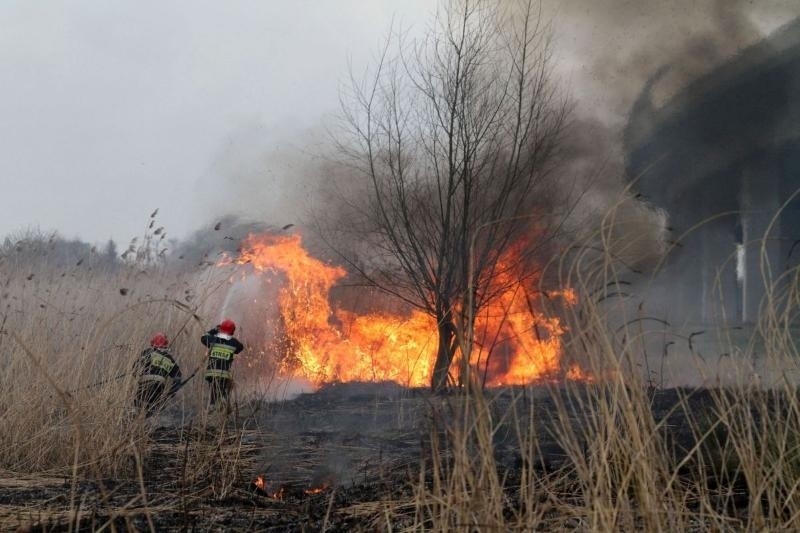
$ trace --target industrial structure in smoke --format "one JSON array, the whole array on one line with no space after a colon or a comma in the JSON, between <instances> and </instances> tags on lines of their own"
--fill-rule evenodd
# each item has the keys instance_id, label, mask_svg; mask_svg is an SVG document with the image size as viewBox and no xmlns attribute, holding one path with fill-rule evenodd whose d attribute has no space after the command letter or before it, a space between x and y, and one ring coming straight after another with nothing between
<instances>
[{"instance_id":1,"label":"industrial structure in smoke","mask_svg":"<svg viewBox=\"0 0 800 533\"><path fill-rule=\"evenodd\" d=\"M625 134L628 172L643 199L668 213L675 241L664 268L656 277L648 296L650 308L663 314L672 324L724 324L738 326L755 322L769 281L776 282L784 272L800 263L800 198L794 196L800 185L800 18L766 39L750 47L685 88L664 105L656 109L651 94L669 67L662 67L646 85L633 108Z\"/></svg>"}]
</instances>

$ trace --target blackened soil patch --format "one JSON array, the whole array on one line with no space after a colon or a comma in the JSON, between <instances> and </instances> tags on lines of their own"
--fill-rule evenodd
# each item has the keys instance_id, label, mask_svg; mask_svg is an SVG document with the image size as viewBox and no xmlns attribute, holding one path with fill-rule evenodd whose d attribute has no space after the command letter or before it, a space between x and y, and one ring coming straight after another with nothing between
<instances>
[{"instance_id":1,"label":"blackened soil patch","mask_svg":"<svg viewBox=\"0 0 800 533\"><path fill-rule=\"evenodd\" d=\"M96 480L87 468L76 481L69 475L16 476L7 472L0 477L0 529L27 531L91 531L112 526L120 530L194 531L351 531L385 529L387 518L395 529L412 524L414 517L413 485L419 481L420 458L430 452L431 435L446 439L445 428L453 421L464 398L458 395L435 397L422 390L410 390L387 384L334 385L283 403L250 402L238 406L232 414L217 413L208 419L193 413L166 413L154 421L152 431L140 457L143 475L140 480L132 453L127 466L114 476ZM539 438L537 468L556 471L568 460L552 431L557 405L554 399L560 395L573 424L581 424L581 410L558 389L522 388L491 391L488 395L493 418L499 424L494 439L496 458L509 484L518 478L522 463L515 425L519 420L531 422ZM651 404L655 419L664 422L662 430L676 454L693 447L695 436L684 410L689 409L694 419L714 408L713 396L707 391L670 390L653 393Z\"/></svg>"}]
</instances>

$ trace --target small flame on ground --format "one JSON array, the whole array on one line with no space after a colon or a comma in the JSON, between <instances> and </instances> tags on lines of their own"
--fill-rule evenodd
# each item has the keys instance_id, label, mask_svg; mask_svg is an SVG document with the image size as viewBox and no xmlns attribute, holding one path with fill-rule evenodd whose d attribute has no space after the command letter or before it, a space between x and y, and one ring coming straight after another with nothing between
<instances>
[{"instance_id":1,"label":"small flame on ground","mask_svg":"<svg viewBox=\"0 0 800 533\"><path fill-rule=\"evenodd\" d=\"M269 497L278 500L283 500L285 489L284 491L284 487L280 487L277 491L268 490L267 484L265 478L262 476L257 476L257 478L253 481L253 485L260 491Z\"/></svg>"},{"instance_id":2,"label":"small flame on ground","mask_svg":"<svg viewBox=\"0 0 800 533\"><path fill-rule=\"evenodd\" d=\"M311 495L323 493L329 489L329 485L321 485L323 486L315 487L304 490L305 495Z\"/></svg>"},{"instance_id":3,"label":"small flame on ground","mask_svg":"<svg viewBox=\"0 0 800 533\"><path fill-rule=\"evenodd\" d=\"M266 479L259 474L253 482L253 486L259 491L268 497L277 500L284 500L286 493L286 488L282 486L276 490L271 490L268 486ZM330 485L326 484L310 488L302 490L304 495L314 495L323 493L330 489Z\"/></svg>"},{"instance_id":4,"label":"small flame on ground","mask_svg":"<svg viewBox=\"0 0 800 533\"><path fill-rule=\"evenodd\" d=\"M594 376L588 373L579 366L577 365L572 365L568 370L565 377L569 380L574 381L579 381L588 383L592 383L595 381Z\"/></svg>"}]
</instances>

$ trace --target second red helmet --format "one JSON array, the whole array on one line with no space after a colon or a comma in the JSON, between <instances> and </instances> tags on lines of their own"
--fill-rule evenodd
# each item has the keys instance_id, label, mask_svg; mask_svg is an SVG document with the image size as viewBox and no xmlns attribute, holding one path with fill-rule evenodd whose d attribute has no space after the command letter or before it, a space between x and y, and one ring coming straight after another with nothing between
<instances>
[{"instance_id":1,"label":"second red helmet","mask_svg":"<svg viewBox=\"0 0 800 533\"><path fill-rule=\"evenodd\" d=\"M235 323L229 319L225 319L219 324L218 328L221 333L229 335L233 335L236 327Z\"/></svg>"}]
</instances>

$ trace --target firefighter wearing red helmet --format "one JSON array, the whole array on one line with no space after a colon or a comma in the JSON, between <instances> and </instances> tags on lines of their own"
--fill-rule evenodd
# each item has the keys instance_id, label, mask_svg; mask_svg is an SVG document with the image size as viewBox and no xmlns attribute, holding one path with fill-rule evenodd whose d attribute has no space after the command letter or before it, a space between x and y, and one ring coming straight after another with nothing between
<instances>
[{"instance_id":1,"label":"firefighter wearing red helmet","mask_svg":"<svg viewBox=\"0 0 800 533\"><path fill-rule=\"evenodd\" d=\"M208 360L205 378L210 387L210 405L213 406L221 399L226 401L231 388L232 378L231 369L234 356L242 351L244 347L242 343L233 336L236 326L232 320L226 318L216 327L210 330L201 337L201 343L208 348Z\"/></svg>"},{"instance_id":2,"label":"firefighter wearing red helmet","mask_svg":"<svg viewBox=\"0 0 800 533\"><path fill-rule=\"evenodd\" d=\"M135 364L135 370L138 375L138 387L135 402L136 408L145 409L148 416L154 413L168 397L175 393L180 382L181 376L180 368L169 350L169 340L164 333L158 332L153 335L150 342L150 347L142 351Z\"/></svg>"}]
</instances>

